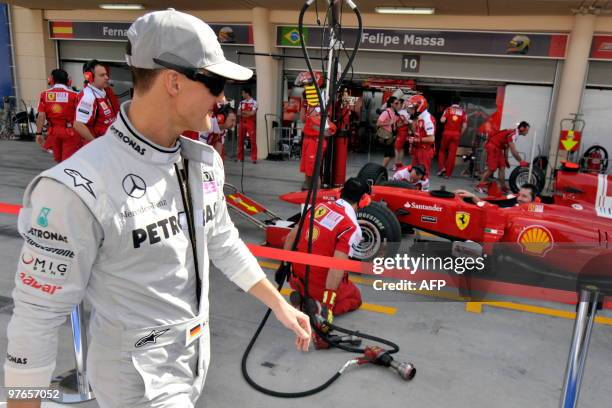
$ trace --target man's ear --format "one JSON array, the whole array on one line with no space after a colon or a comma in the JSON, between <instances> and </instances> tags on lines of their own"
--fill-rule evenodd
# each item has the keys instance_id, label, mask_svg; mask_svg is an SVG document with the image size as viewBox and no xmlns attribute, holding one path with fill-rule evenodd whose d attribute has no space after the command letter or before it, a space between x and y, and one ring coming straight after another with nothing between
<instances>
[{"instance_id":1,"label":"man's ear","mask_svg":"<svg viewBox=\"0 0 612 408\"><path fill-rule=\"evenodd\" d=\"M180 77L178 73L174 71L170 70L166 70L161 74L163 77L163 81L167 92L169 96L176 97L180 91L181 86L180 82Z\"/></svg>"}]
</instances>

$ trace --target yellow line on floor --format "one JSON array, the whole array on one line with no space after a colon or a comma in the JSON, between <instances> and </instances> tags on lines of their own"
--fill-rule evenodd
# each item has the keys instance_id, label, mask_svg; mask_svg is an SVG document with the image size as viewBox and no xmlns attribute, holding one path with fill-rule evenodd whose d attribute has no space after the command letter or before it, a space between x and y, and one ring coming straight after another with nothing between
<instances>
[{"instance_id":1,"label":"yellow line on floor","mask_svg":"<svg viewBox=\"0 0 612 408\"><path fill-rule=\"evenodd\" d=\"M465 307L465 311L473 313L481 313L483 306L487 306L535 314L568 319L575 319L577 313L562 310L513 302L499 302L493 301L473 302L467 301ZM403 291L415 294L457 301L465 301L469 299L439 291ZM398 312L396 308L373 304L364 303L360 309L392 315ZM374 279L365 278L357 276L350 276L349 278L353 283L367 285L373 284ZM612 325L612 318L601 316L596 316L595 323L606 325ZM279 264L260 261L260 265L265 268L274 269L278 268ZM290 289L283 289L282 293L286 295L290 293Z\"/></svg>"},{"instance_id":2,"label":"yellow line on floor","mask_svg":"<svg viewBox=\"0 0 612 408\"><path fill-rule=\"evenodd\" d=\"M397 311L397 308L391 307L375 304L366 303L362 303L360 310L364 310L372 312L390 315L395 315ZM286 288L281 289L281 295L288 296L292 291L292 289Z\"/></svg>"},{"instance_id":3,"label":"yellow line on floor","mask_svg":"<svg viewBox=\"0 0 612 408\"><path fill-rule=\"evenodd\" d=\"M499 302L487 301L485 302L468 302L466 305L466 311L477 313L481 313L482 309L482 306L487 306L530 313L535 314L568 319L576 319L576 313L574 312L550 308L538 306L522 304L511 302ZM595 316L595 322L599 324L612 325L612 318L601 316Z\"/></svg>"}]
</instances>

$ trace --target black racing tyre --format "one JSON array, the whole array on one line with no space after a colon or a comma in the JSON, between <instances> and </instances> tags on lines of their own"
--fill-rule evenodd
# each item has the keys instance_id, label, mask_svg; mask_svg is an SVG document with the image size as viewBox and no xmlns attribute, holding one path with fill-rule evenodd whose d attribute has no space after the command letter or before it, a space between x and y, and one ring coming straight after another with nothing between
<instances>
[{"instance_id":1,"label":"black racing tyre","mask_svg":"<svg viewBox=\"0 0 612 408\"><path fill-rule=\"evenodd\" d=\"M531 179L529 179L529 167L516 167L511 173L509 179L509 186L513 193L517 193L522 185L528 183L534 184L537 188L539 194L543 190L546 181L544 171L538 167L533 166Z\"/></svg>"},{"instance_id":2,"label":"black racing tyre","mask_svg":"<svg viewBox=\"0 0 612 408\"><path fill-rule=\"evenodd\" d=\"M386 181L379 184L380 186L384 186L400 188L408 189L417 190L417 187L413 184L406 181L400 180L388 180L390 181Z\"/></svg>"},{"instance_id":3,"label":"black racing tyre","mask_svg":"<svg viewBox=\"0 0 612 408\"><path fill-rule=\"evenodd\" d=\"M544 171L546 171L546 170L548 166L548 158L549 157L541 155L543 156L537 156L537 157L533 159L533 165L536 166Z\"/></svg>"},{"instance_id":4,"label":"black racing tyre","mask_svg":"<svg viewBox=\"0 0 612 408\"><path fill-rule=\"evenodd\" d=\"M374 202L373 203L357 212L357 219L361 227L363 239L361 243L353 248L353 258L362 261L369 261L377 257L395 256L401 240L401 229L400 224L393 212L382 203Z\"/></svg>"},{"instance_id":5,"label":"black racing tyre","mask_svg":"<svg viewBox=\"0 0 612 408\"><path fill-rule=\"evenodd\" d=\"M362 167L357 176L359 178L374 185L379 184L388 180L388 176L387 169L381 165L374 163L367 163Z\"/></svg>"}]
</instances>

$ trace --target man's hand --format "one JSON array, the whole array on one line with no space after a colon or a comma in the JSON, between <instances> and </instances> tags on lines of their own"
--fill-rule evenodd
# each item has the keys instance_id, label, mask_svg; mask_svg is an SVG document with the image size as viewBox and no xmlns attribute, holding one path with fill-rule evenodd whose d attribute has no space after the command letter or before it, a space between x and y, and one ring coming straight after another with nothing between
<instances>
[{"instance_id":1,"label":"man's hand","mask_svg":"<svg viewBox=\"0 0 612 408\"><path fill-rule=\"evenodd\" d=\"M506 168L510 168L510 164L508 158L505 159L505 164Z\"/></svg>"},{"instance_id":2,"label":"man's hand","mask_svg":"<svg viewBox=\"0 0 612 408\"><path fill-rule=\"evenodd\" d=\"M295 343L298 350L307 351L309 346L311 334L311 329L309 319L305 314L297 310L286 301L267 278L263 278L250 289L248 293L254 296L271 309L274 313L277 319L287 328L291 330L295 333L296 337Z\"/></svg>"},{"instance_id":3,"label":"man's hand","mask_svg":"<svg viewBox=\"0 0 612 408\"><path fill-rule=\"evenodd\" d=\"M44 146L45 138L41 135L37 135L36 138L36 143L42 147Z\"/></svg>"},{"instance_id":4,"label":"man's hand","mask_svg":"<svg viewBox=\"0 0 612 408\"><path fill-rule=\"evenodd\" d=\"M311 329L308 316L294 308L285 301L282 301L273 311L277 319L287 328L293 331L296 336L295 344L297 349L303 351L308 351L311 337Z\"/></svg>"},{"instance_id":5,"label":"man's hand","mask_svg":"<svg viewBox=\"0 0 612 408\"><path fill-rule=\"evenodd\" d=\"M520 167L529 167L529 162L524 160L521 160L519 164Z\"/></svg>"}]
</instances>

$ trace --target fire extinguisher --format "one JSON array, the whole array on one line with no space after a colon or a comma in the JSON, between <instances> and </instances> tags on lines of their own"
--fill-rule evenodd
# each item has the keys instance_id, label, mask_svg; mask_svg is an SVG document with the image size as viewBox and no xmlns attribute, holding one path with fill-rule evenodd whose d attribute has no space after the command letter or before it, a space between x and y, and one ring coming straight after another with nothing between
<instances>
[{"instance_id":1,"label":"fire extinguisher","mask_svg":"<svg viewBox=\"0 0 612 408\"><path fill-rule=\"evenodd\" d=\"M583 158L583 164L584 171L594 173L605 173L607 169L608 165L608 154L605 148L598 145L594 145L585 151Z\"/></svg>"}]
</instances>

